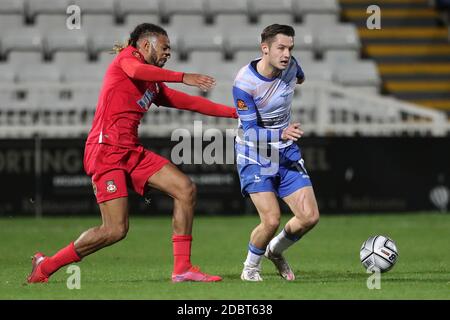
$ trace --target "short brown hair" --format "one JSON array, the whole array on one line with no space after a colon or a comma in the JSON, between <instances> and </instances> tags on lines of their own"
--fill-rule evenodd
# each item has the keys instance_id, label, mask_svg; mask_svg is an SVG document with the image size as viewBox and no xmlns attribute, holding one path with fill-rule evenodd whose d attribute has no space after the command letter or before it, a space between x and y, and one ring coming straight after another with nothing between
<instances>
[{"instance_id":1,"label":"short brown hair","mask_svg":"<svg viewBox=\"0 0 450 320\"><path fill-rule=\"evenodd\" d=\"M288 36L294 37L295 35L295 31L292 27L288 25L273 24L266 27L261 34L261 43L265 42L270 44L276 36L278 34L282 34Z\"/></svg>"}]
</instances>

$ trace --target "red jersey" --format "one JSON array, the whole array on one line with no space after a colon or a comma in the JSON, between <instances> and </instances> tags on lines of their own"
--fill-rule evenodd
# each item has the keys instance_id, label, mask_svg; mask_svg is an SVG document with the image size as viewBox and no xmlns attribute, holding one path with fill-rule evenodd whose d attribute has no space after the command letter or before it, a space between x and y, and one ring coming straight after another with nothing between
<instances>
[{"instance_id":1,"label":"red jersey","mask_svg":"<svg viewBox=\"0 0 450 320\"><path fill-rule=\"evenodd\" d=\"M86 144L93 144L100 143L124 147L133 147L141 144L138 138L138 128L141 120L152 104L160 105L199 112L204 114L223 117L238 118L235 109L219 104L214 103L202 97L191 96L167 87L163 82L182 82L184 73L167 70L146 63L143 57L136 48L129 46L120 52L107 69L97 105L92 127L89 133Z\"/></svg>"}]
</instances>

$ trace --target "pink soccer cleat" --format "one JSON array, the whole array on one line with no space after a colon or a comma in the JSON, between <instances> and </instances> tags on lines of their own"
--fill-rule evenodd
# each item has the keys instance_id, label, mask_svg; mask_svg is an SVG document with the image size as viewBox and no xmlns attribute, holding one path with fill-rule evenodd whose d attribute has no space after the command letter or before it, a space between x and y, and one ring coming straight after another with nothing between
<instances>
[{"instance_id":1,"label":"pink soccer cleat","mask_svg":"<svg viewBox=\"0 0 450 320\"><path fill-rule=\"evenodd\" d=\"M189 270L184 273L180 274L172 274L172 282L176 283L179 282L189 281L202 282L215 282L220 281L223 279L219 276L211 275L201 272L198 266L192 266Z\"/></svg>"},{"instance_id":2,"label":"pink soccer cleat","mask_svg":"<svg viewBox=\"0 0 450 320\"><path fill-rule=\"evenodd\" d=\"M44 283L48 282L48 275L44 274L41 269L41 264L47 257L43 254L39 252L32 257L32 270L30 274L27 278L27 282L30 283Z\"/></svg>"}]
</instances>

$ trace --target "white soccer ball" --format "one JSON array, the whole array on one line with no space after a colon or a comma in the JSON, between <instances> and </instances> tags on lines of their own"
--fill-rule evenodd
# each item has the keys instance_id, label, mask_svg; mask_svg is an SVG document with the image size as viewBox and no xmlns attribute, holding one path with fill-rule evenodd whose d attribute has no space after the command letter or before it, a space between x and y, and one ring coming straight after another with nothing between
<instances>
[{"instance_id":1,"label":"white soccer ball","mask_svg":"<svg viewBox=\"0 0 450 320\"><path fill-rule=\"evenodd\" d=\"M390 270L395 264L398 258L398 250L396 244L393 240L388 237L381 235L376 235L378 236L373 236L366 240L362 245L360 251L360 260L363 265L367 270L374 271L385 272Z\"/></svg>"}]
</instances>

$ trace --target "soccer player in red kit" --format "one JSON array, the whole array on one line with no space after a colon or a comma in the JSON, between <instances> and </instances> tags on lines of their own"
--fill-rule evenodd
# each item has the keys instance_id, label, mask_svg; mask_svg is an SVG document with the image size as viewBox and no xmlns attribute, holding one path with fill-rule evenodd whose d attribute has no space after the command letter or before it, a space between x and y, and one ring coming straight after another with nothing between
<instances>
[{"instance_id":1,"label":"soccer player in red kit","mask_svg":"<svg viewBox=\"0 0 450 320\"><path fill-rule=\"evenodd\" d=\"M196 195L195 184L175 166L166 159L144 148L138 140L138 127L141 119L152 104L198 112L210 116L237 118L236 109L223 105L214 103L204 98L191 96L169 88L162 82L182 82L187 85L196 86L203 90L209 90L214 84L214 79L204 75L170 71L162 68L170 57L170 42L165 30L153 24L145 23L137 26L130 36L127 47L116 46L118 54L107 69L100 95L92 127L86 142L84 158L84 166L88 175L92 177L93 188L101 211L102 225L90 229L81 234L78 239L59 251L53 256L46 256L39 252L34 255L32 261L32 271L27 279L29 283L46 282L51 275L63 266L78 261L96 251L119 241L126 236L128 229L128 199L127 186L142 195L149 186L165 192L174 199L172 240L173 244L174 266L172 277L172 282L192 281L211 282L220 281L221 277L202 273L198 267L192 266L190 259L191 252L193 213Z\"/></svg>"}]
</instances>

